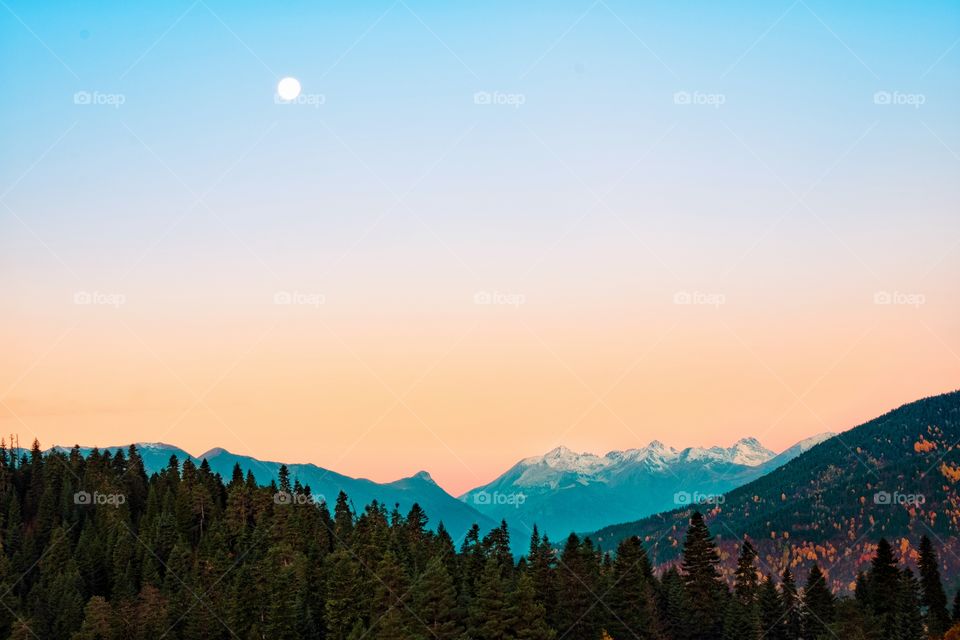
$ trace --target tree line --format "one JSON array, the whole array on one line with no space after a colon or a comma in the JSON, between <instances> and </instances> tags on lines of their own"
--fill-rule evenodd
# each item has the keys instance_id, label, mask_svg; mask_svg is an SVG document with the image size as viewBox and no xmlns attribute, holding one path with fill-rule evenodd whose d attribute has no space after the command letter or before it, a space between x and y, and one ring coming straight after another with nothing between
<instances>
[{"instance_id":1,"label":"tree line","mask_svg":"<svg viewBox=\"0 0 960 640\"><path fill-rule=\"evenodd\" d=\"M80 450L43 452L36 441L29 452L0 451L0 638L95 640L267 640L632 640L816 640L821 638L907 640L960 636L958 599L949 612L934 547L926 537L919 545L918 575L898 563L891 545L880 539L869 568L858 577L854 596L838 597L830 591L824 570L815 564L801 587L788 569L780 576L765 575L753 545L744 538L732 584L721 576L719 551L701 513L692 513L678 564L656 572L639 537L622 539L615 553L603 553L588 539L572 534L558 546L534 528L526 556L515 559L506 523L484 534L476 524L459 542L440 524L431 530L425 511L415 504L405 513L376 502L357 510L341 492L331 509L281 467L277 481L263 487L237 466L226 482L206 465L172 457L165 469L148 477L138 449L82 455Z\"/></svg>"}]
</instances>

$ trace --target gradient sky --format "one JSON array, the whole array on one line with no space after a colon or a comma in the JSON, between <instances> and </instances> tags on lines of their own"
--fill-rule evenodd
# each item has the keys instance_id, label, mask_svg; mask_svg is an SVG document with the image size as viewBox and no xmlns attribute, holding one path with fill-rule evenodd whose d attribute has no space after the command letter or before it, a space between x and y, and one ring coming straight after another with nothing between
<instances>
[{"instance_id":1,"label":"gradient sky","mask_svg":"<svg viewBox=\"0 0 960 640\"><path fill-rule=\"evenodd\" d=\"M170 441L197 455L214 445L263 458L312 463L384 482L427 468L453 494L488 481L518 459L562 445L598 453L643 445L656 438L675 446L728 444L750 434L777 451L815 432L843 430L907 401L960 387L960 5L955 2L625 2L621 0L445 3L420 1L251 3L208 0L143 3L0 1L0 431L52 445ZM303 85L302 104L277 104L274 87L286 75ZM675 304L678 292L723 304ZM475 304L476 293L489 292L495 304ZM475 93L488 91L494 104L476 104ZM285 291L297 304L276 304ZM895 304L874 303L886 291Z\"/></svg>"}]
</instances>

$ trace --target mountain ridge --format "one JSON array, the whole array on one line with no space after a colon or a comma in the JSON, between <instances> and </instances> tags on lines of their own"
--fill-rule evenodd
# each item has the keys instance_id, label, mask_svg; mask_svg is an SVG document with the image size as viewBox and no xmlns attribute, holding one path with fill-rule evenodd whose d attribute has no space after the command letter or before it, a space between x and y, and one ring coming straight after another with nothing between
<instances>
[{"instance_id":1,"label":"mountain ridge","mask_svg":"<svg viewBox=\"0 0 960 640\"><path fill-rule=\"evenodd\" d=\"M833 437L833 433L821 433L804 439L778 454L764 447L756 437L746 436L729 446L675 448L655 439L642 448L609 451L602 456L591 453L578 453L561 444L542 455L523 458L491 482L463 493L458 498L495 520L506 520L513 530L528 537L534 524L556 540L572 532L586 532L617 522L624 522L668 509L679 497L718 494L754 479L798 455L813 442Z\"/></svg>"},{"instance_id":2,"label":"mountain ridge","mask_svg":"<svg viewBox=\"0 0 960 640\"><path fill-rule=\"evenodd\" d=\"M942 543L941 568L947 575L960 576L960 394L959 390L910 402L824 441L809 446L806 451L768 473L726 493L719 500L697 507L715 533L723 558L732 559L744 535L756 545L765 572L780 574L786 567L801 577L814 561L827 572L832 587L839 591L851 591L857 572L867 566L880 536L888 539L908 564L915 563L919 538L926 534ZM675 562L692 510L690 504L628 522L600 528L589 535L601 549L612 550L621 539L635 535L645 541L652 563L662 566Z\"/></svg>"}]
</instances>

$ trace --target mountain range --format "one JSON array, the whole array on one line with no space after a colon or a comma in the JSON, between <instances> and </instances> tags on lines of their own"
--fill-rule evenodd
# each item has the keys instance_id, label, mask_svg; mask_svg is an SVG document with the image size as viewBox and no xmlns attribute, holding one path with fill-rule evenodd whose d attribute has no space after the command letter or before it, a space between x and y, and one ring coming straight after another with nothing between
<instances>
[{"instance_id":1,"label":"mountain range","mask_svg":"<svg viewBox=\"0 0 960 640\"><path fill-rule=\"evenodd\" d=\"M781 465L833 434L822 434L800 442L777 455L754 438L744 438L728 448L719 447L674 449L656 441L644 448L610 452L604 456L575 453L561 446L542 456L523 459L491 483L470 491L456 499L439 486L426 471L388 483L378 483L367 479L350 477L312 464L286 464L292 479L310 487L313 495L331 505L340 491L347 493L357 511L374 500L405 512L416 502L426 511L434 525L442 521L456 541L462 538L474 523L487 531L505 519L513 535L513 548L522 553L534 524L556 540L573 531L584 532L615 523L629 521L673 507L683 497L697 501L741 485ZM276 480L282 463L238 455L218 447L196 457L175 446L161 443L136 443L148 474L167 468L172 455L182 462L188 459L198 466L205 460L213 472L229 479L235 465L264 485ZM112 453L129 445L102 449ZM81 454L88 455L92 447L80 447Z\"/></svg>"},{"instance_id":2,"label":"mountain range","mask_svg":"<svg viewBox=\"0 0 960 640\"><path fill-rule=\"evenodd\" d=\"M375 499L389 508L397 505L405 514L414 503L419 504L429 515L434 525L442 521L455 540L461 537L476 523L485 531L499 524L453 497L436 484L426 471L388 483L379 483L363 478L354 478L311 464L287 464L291 479L311 488L311 492L316 499L325 501L331 509L340 491L346 492L357 512ZM281 462L259 460L253 457L234 454L222 448L215 448L196 457L175 446L162 443L135 443L149 475L168 467L171 456L176 456L181 464L188 459L198 466L205 460L213 471L229 481L235 464L245 473L251 473L259 484L265 485L278 479ZM103 448L99 450L114 453L119 449L125 451L130 445ZM80 447L81 453L86 456L93 447ZM66 447L54 447L66 451Z\"/></svg>"},{"instance_id":3,"label":"mountain range","mask_svg":"<svg viewBox=\"0 0 960 640\"><path fill-rule=\"evenodd\" d=\"M589 453L577 453L560 446L543 455L521 460L492 482L463 494L460 499L494 520L506 520L516 536L528 537L534 524L553 539L558 539L572 532L588 532L612 523L629 521L691 502L703 502L755 479L786 463L834 434L824 433L801 441L777 455L754 438L744 438L729 447L690 447L678 450L655 440L645 447L610 452L602 456Z\"/></svg>"}]
</instances>

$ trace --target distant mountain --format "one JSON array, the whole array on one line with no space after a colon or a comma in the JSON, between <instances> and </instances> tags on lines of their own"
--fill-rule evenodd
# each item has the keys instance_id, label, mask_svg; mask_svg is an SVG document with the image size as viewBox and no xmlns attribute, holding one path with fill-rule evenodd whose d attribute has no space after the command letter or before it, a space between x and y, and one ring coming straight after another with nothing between
<instances>
[{"instance_id":1,"label":"distant mountain","mask_svg":"<svg viewBox=\"0 0 960 640\"><path fill-rule=\"evenodd\" d=\"M756 438L743 438L730 447L689 447L679 451L656 440L643 448L609 452L604 456L574 452L561 446L543 455L523 459L491 483L474 489L461 496L461 500L495 520L506 519L514 533L514 542L522 545L534 525L557 541L572 531L585 532L613 523L632 520L673 507L686 501L702 501L750 481L787 462L818 442L834 435L827 433L800 442L778 455L762 446Z\"/></svg>"},{"instance_id":2,"label":"distant mountain","mask_svg":"<svg viewBox=\"0 0 960 640\"><path fill-rule=\"evenodd\" d=\"M315 497L325 499L331 510L340 490L348 495L356 510L361 510L375 499L391 509L396 503L404 514L414 503L418 503L429 516L432 529L442 521L456 542L476 523L485 531L499 524L449 494L436 484L427 472L421 471L413 476L382 484L367 479L350 477L310 464L287 464L292 480L298 480L303 485L309 485ZM175 446L159 443L136 443L149 475L168 466L170 457L174 455L182 462L187 458L199 466L205 458L213 472L221 475L228 482L235 464L239 464L244 474L251 472L259 484L265 485L277 479L281 463L234 454L222 448L216 448L196 457ZM114 452L119 449L126 450L129 445L117 447L106 447L99 450ZM81 453L87 456L93 447L81 447ZM69 447L54 447L68 452Z\"/></svg>"},{"instance_id":3,"label":"distant mountain","mask_svg":"<svg viewBox=\"0 0 960 640\"><path fill-rule=\"evenodd\" d=\"M822 443L797 443L804 452L766 475L731 491L720 499L699 507L718 541L729 572L736 554L736 546L745 534L758 546L762 571L778 574L787 566L802 577L815 560L825 569L834 589L849 590L858 570L867 567L878 539L885 536L909 565L915 561L919 539L926 534L941 548L939 556L949 590L960 585L960 446L960 390L910 403ZM691 511L689 506L632 522L605 527L590 536L602 549L611 550L625 537L638 534L646 542L652 560L660 565L677 559Z\"/></svg>"}]
</instances>

